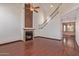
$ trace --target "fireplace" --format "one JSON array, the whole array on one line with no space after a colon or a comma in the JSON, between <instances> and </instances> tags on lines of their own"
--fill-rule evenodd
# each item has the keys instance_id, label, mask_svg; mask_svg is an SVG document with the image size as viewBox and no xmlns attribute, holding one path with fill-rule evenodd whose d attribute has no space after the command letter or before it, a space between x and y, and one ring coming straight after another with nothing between
<instances>
[{"instance_id":1,"label":"fireplace","mask_svg":"<svg viewBox=\"0 0 79 59\"><path fill-rule=\"evenodd\" d=\"M25 35L24 33L25 39L25 41L32 40L33 40L33 30L35 29L29 28L25 28L24 31Z\"/></svg>"},{"instance_id":2,"label":"fireplace","mask_svg":"<svg viewBox=\"0 0 79 59\"><path fill-rule=\"evenodd\" d=\"M32 40L33 38L33 31L25 31L25 41Z\"/></svg>"}]
</instances>

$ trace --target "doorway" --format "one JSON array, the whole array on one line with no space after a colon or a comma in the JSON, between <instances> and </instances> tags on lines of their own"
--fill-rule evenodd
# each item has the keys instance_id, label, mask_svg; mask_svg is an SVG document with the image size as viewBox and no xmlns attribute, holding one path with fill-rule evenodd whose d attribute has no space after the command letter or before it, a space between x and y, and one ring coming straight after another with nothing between
<instances>
[{"instance_id":1,"label":"doorway","mask_svg":"<svg viewBox=\"0 0 79 59\"><path fill-rule=\"evenodd\" d=\"M65 47L75 48L75 42L76 44L75 35L75 22L65 22L67 23L62 23L62 27L63 39L63 43Z\"/></svg>"}]
</instances>

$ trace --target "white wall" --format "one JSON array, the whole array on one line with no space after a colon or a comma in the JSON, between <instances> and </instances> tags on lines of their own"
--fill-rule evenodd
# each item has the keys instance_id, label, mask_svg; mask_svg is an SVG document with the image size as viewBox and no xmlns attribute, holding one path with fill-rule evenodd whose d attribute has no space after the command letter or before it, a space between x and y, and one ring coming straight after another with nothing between
<instances>
[{"instance_id":1,"label":"white wall","mask_svg":"<svg viewBox=\"0 0 79 59\"><path fill-rule=\"evenodd\" d=\"M22 15L23 11L22 12L23 7L23 4L0 4L0 44L9 42L19 40L23 39L22 38L22 29L21 25L22 25L21 21L23 20L23 15L22 17L23 13Z\"/></svg>"},{"instance_id":2,"label":"white wall","mask_svg":"<svg viewBox=\"0 0 79 59\"><path fill-rule=\"evenodd\" d=\"M44 29L39 29L40 35L39 36L47 37L50 38L61 39L62 35L61 37L61 21L59 15L59 14L47 24L46 27L42 28Z\"/></svg>"},{"instance_id":3,"label":"white wall","mask_svg":"<svg viewBox=\"0 0 79 59\"><path fill-rule=\"evenodd\" d=\"M60 13L53 19L47 24L49 25L46 25L46 27L42 29L37 29L39 28L39 24L43 22L47 16L48 14L48 9L50 9L45 7L50 7L50 4L44 4L40 5L40 8L39 13L35 14L37 13L34 13L33 20L36 22L33 24L37 25L33 27L36 29L35 32L35 36L41 36L50 38L54 38L61 39L62 35L61 37L61 26ZM41 8L42 7L44 8ZM46 10L47 10L47 11L46 12ZM37 15L38 15L38 16L37 17Z\"/></svg>"},{"instance_id":4,"label":"white wall","mask_svg":"<svg viewBox=\"0 0 79 59\"><path fill-rule=\"evenodd\" d=\"M79 47L79 8L78 10L76 22L76 41Z\"/></svg>"}]
</instances>

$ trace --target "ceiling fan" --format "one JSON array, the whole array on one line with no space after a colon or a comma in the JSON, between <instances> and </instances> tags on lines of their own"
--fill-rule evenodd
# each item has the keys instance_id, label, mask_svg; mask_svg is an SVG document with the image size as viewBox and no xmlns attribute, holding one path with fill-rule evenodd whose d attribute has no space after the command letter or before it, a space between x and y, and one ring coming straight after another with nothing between
<instances>
[{"instance_id":1,"label":"ceiling fan","mask_svg":"<svg viewBox=\"0 0 79 59\"><path fill-rule=\"evenodd\" d=\"M38 9L41 7L37 6L32 6L34 5L29 3L30 7L25 8L31 10L29 11L33 11L37 13L38 13Z\"/></svg>"}]
</instances>

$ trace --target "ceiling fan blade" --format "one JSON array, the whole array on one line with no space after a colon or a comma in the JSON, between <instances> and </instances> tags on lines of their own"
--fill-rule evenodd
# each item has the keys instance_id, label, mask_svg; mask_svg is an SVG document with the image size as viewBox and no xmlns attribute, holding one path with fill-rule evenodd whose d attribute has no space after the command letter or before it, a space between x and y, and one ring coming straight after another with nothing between
<instances>
[{"instance_id":1,"label":"ceiling fan blade","mask_svg":"<svg viewBox=\"0 0 79 59\"><path fill-rule=\"evenodd\" d=\"M33 7L36 9L41 8L39 6L37 7Z\"/></svg>"},{"instance_id":2,"label":"ceiling fan blade","mask_svg":"<svg viewBox=\"0 0 79 59\"><path fill-rule=\"evenodd\" d=\"M33 10L37 13L39 12L37 10Z\"/></svg>"}]
</instances>

